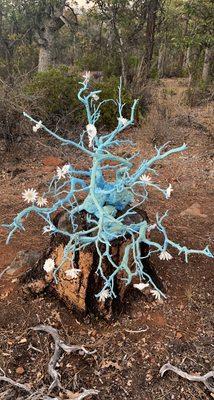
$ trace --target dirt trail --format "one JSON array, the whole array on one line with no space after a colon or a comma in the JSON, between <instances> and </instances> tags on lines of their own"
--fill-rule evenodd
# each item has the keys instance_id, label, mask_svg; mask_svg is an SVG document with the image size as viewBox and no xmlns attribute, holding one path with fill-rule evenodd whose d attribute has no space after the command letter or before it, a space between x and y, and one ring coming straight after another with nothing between
<instances>
[{"instance_id":1,"label":"dirt trail","mask_svg":"<svg viewBox=\"0 0 214 400\"><path fill-rule=\"evenodd\" d=\"M173 364L181 367L188 372L204 374L214 367L213 329L214 325L213 308L214 266L212 260L201 256L191 257L188 266L180 256L174 255L172 262L164 262L154 257L152 261L165 284L167 301L146 303L144 297L137 293L125 313L121 315L115 323L108 324L104 322L89 319L79 320L61 304L45 295L33 298L22 292L19 282L6 276L0 280L1 299L0 310L0 366L9 376L22 382L32 382L35 386L43 382L49 382L46 370L51 351L49 337L32 334L28 328L41 322L51 324L59 329L67 341L98 349L96 354L83 358L78 355L66 355L59 364L63 384L73 391L77 391L82 387L99 389L100 393L96 398L100 400L121 399L144 400L174 399L179 400L211 399L209 392L200 384L187 382L170 373L161 379L158 372L161 365L169 361ZM160 181L167 185L171 182L174 190L172 198L167 202L152 192L147 208L151 221L157 211L162 213L168 208L169 216L166 223L170 238L193 248L204 248L206 244L212 245L213 233L212 229L213 223L213 138L212 134L213 124L213 104L209 103L197 108L189 108L184 104L185 79L166 79L155 90L153 107L142 123L142 128L134 130L130 134L145 157L151 155L155 144L160 145L171 139L171 145L187 143L189 148L187 152L172 157L157 167ZM77 154L69 154L67 150L59 150L44 136L36 135L34 147L30 155L28 151L32 138L27 139L29 143L23 143L23 148L6 157L2 166L1 193L1 222L9 221L23 205L20 195L24 188L33 187L42 191L60 160L82 164L86 161ZM10 263L18 251L24 249L43 249L47 244L40 232L41 225L35 217L27 223L27 232L17 235L9 246L5 246L5 231L0 229L0 272ZM43 351L40 353L27 348L30 343ZM23 367L24 371L21 376L16 372L18 367ZM14 399L18 398L18 394L14 394Z\"/></svg>"}]
</instances>

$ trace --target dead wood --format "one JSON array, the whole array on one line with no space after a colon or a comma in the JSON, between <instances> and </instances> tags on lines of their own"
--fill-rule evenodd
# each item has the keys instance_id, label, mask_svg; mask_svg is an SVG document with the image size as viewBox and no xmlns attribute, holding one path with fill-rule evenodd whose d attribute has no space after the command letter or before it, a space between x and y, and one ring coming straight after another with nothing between
<instances>
[{"instance_id":1,"label":"dead wood","mask_svg":"<svg viewBox=\"0 0 214 400\"><path fill-rule=\"evenodd\" d=\"M171 371L175 373L185 379L195 382L202 382L210 392L214 393L214 385L211 383L209 383L209 380L214 379L214 371L211 371L204 375L197 375L189 374L174 366L169 363L163 365L160 370L160 375L162 376L164 375L166 371Z\"/></svg>"}]
</instances>

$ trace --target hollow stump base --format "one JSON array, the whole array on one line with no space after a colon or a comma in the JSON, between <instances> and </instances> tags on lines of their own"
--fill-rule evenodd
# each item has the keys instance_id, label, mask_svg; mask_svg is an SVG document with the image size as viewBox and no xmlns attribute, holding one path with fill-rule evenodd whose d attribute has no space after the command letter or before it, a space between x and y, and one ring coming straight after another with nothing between
<instances>
[{"instance_id":1,"label":"hollow stump base","mask_svg":"<svg viewBox=\"0 0 214 400\"><path fill-rule=\"evenodd\" d=\"M71 309L75 309L83 314L92 313L107 318L111 318L115 311L120 310L125 298L129 286L126 285L124 279L127 275L122 269L116 276L114 282L114 290L116 298L109 298L104 302L99 301L95 295L99 293L103 287L103 279L97 272L99 257L94 245L89 246L75 255L75 267L81 271L75 279L71 279L66 275L65 271L71 268L70 261L72 254L68 254L68 258L63 261L64 253L64 249L67 243L65 237L57 234L52 239L49 247L27 276L25 278L27 285L31 292L35 293L39 293L48 288L66 303L67 307ZM117 265L121 262L125 248L130 241L129 237L125 239L121 238L112 242L111 249L111 254L114 261ZM45 260L49 258L54 259L56 267L60 266L57 277L58 281L56 284L53 279L53 274L46 273L43 268ZM55 219L54 223L62 229L70 229L70 224L67 219L65 213L61 213ZM159 287L162 286L160 282L151 266L148 258L146 258L144 264L145 272L151 276ZM102 265L103 272L106 277L113 273L114 269L105 256ZM83 212L79 222L80 229L87 229L86 220ZM147 219L147 215L144 211L140 210L138 214L138 219ZM148 246L142 243L141 252L143 256L148 253ZM133 263L133 261L130 257L130 270Z\"/></svg>"}]
</instances>

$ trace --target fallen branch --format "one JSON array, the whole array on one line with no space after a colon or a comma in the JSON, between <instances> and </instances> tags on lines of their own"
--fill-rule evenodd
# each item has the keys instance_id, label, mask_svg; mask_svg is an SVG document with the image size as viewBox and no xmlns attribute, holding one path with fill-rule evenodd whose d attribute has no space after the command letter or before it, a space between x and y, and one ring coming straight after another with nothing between
<instances>
[{"instance_id":1,"label":"fallen branch","mask_svg":"<svg viewBox=\"0 0 214 400\"><path fill-rule=\"evenodd\" d=\"M189 374L174 366L173 367L170 363L166 363L168 364L165 364L161 367L160 372L161 377L163 377L163 376L166 371L170 371L174 372L178 375L190 381L197 382L202 382L210 392L214 393L214 387L213 385L209 383L209 379L214 378L214 371L211 371L206 374L201 376L193 375Z\"/></svg>"},{"instance_id":2,"label":"fallen branch","mask_svg":"<svg viewBox=\"0 0 214 400\"><path fill-rule=\"evenodd\" d=\"M29 387L23 384L16 382L10 378L9 378L5 376L0 376L0 381L3 381L10 384L11 385L19 389L27 392L31 394L32 394L32 392L29 388Z\"/></svg>"},{"instance_id":3,"label":"fallen branch","mask_svg":"<svg viewBox=\"0 0 214 400\"><path fill-rule=\"evenodd\" d=\"M60 375L56 370L55 368L58 361L62 352L62 350L67 353L69 354L72 352L78 351L82 351L86 354L92 354L96 351L90 352L83 347L85 346L73 345L68 345L63 342L60 338L57 330L54 328L50 326L46 325L39 325L30 329L37 331L43 331L50 334L52 337L54 341L55 346L54 353L51 358L48 365L48 372L51 377L53 380L49 388L49 391L53 390L56 387L60 389L64 389L63 388L60 381Z\"/></svg>"},{"instance_id":4,"label":"fallen branch","mask_svg":"<svg viewBox=\"0 0 214 400\"><path fill-rule=\"evenodd\" d=\"M0 273L0 280L4 274L12 267L8 266Z\"/></svg>"}]
</instances>

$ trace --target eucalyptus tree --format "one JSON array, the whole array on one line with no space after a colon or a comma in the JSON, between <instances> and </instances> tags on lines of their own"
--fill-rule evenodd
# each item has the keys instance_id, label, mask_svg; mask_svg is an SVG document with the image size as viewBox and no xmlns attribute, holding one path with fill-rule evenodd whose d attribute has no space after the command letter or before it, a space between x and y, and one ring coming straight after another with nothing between
<instances>
[{"instance_id":1,"label":"eucalyptus tree","mask_svg":"<svg viewBox=\"0 0 214 400\"><path fill-rule=\"evenodd\" d=\"M213 17L214 13L214 4L213 0L203 0L203 3L199 0L192 0L184 3L184 7L185 11L190 17L189 31L189 38L188 36L189 45L193 50L191 66L192 70L192 80L194 80L194 77L198 78L197 67L200 54L204 57L202 70L201 73L202 80L207 84L211 77L211 71L213 55L214 45L214 21Z\"/></svg>"},{"instance_id":2,"label":"eucalyptus tree","mask_svg":"<svg viewBox=\"0 0 214 400\"><path fill-rule=\"evenodd\" d=\"M41 71L47 70L53 63L53 51L55 44L56 35L63 26L67 27L74 33L77 27L77 17L71 2L64 0L10 0L12 1L1 0L2 5L2 9L0 21L2 20L0 32L1 36L4 36L4 46L9 53L9 49L14 48L14 44L19 40L25 38L25 40L34 40L37 44L39 48L39 53L38 70ZM18 37L16 41L10 39L15 32Z\"/></svg>"},{"instance_id":3,"label":"eucalyptus tree","mask_svg":"<svg viewBox=\"0 0 214 400\"><path fill-rule=\"evenodd\" d=\"M94 4L100 15L100 17L109 29L109 34L112 44L120 59L121 69L121 74L126 85L134 77L139 83L139 79L148 78L150 74L154 45L157 17L162 2L159 0L95 0L89 0L89 2ZM134 74L133 71L133 65L134 67Z\"/></svg>"}]
</instances>

